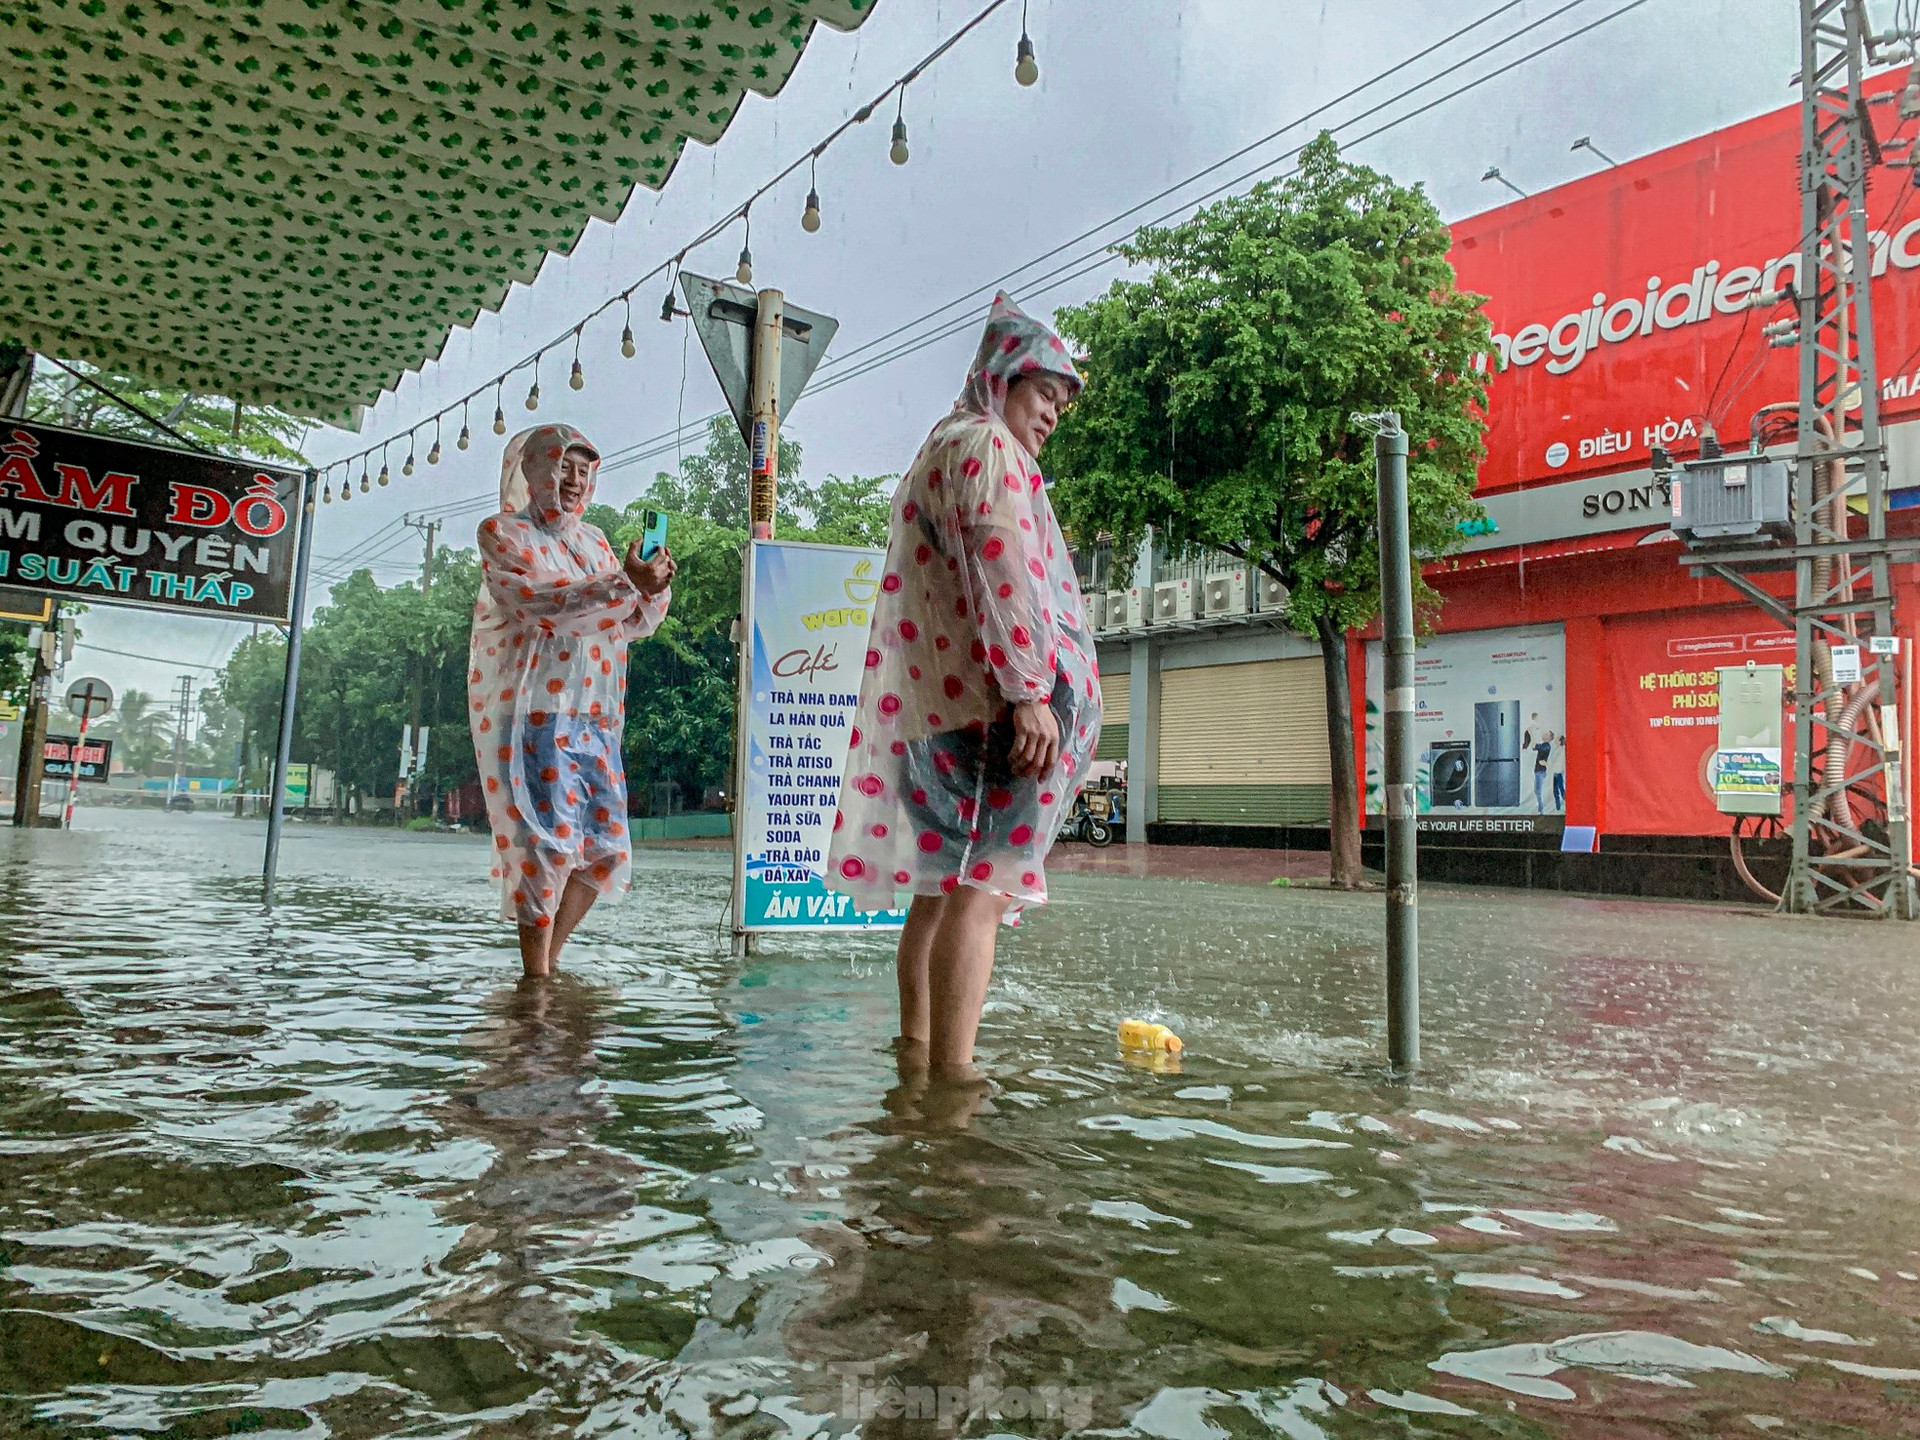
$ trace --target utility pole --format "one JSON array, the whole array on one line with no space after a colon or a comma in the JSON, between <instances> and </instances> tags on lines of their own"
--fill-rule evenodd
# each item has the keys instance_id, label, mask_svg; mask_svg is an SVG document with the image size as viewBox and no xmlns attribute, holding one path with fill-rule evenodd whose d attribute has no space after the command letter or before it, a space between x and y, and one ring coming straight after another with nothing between
<instances>
[{"instance_id":1,"label":"utility pole","mask_svg":"<svg viewBox=\"0 0 1920 1440\"><path fill-rule=\"evenodd\" d=\"M751 537L768 541L773 537L777 498L784 294L778 289L766 289L758 292L751 351L750 509Z\"/></svg>"},{"instance_id":2,"label":"utility pole","mask_svg":"<svg viewBox=\"0 0 1920 1440\"><path fill-rule=\"evenodd\" d=\"M1898 676L1901 666L1890 575L1894 558L1912 560L1917 545L1888 538L1886 460L1879 416L1881 389L1875 354L1866 194L1869 171L1883 160L1862 86L1878 45L1903 42L1910 59L1912 37L1873 36L1862 0L1799 0L1801 55L1801 242L1794 298L1799 316L1768 338L1798 347L1797 443L1791 485L1791 543L1691 549L1684 562L1724 579L1795 634L1792 858L1781 906L1790 912L1819 913L1848 909L1911 920L1916 913ZM1674 480L1733 495L1760 456L1757 434L1754 455L1720 458L1717 446L1703 442L1703 457ZM1752 578L1768 571L1794 574L1794 599L1782 602Z\"/></svg>"},{"instance_id":3,"label":"utility pole","mask_svg":"<svg viewBox=\"0 0 1920 1440\"><path fill-rule=\"evenodd\" d=\"M1417 919L1417 855L1418 815L1413 725L1415 710L1415 647L1407 472L1408 438L1394 411L1367 417L1377 429L1374 437L1383 622L1385 830L1387 893L1386 959L1389 1057L1394 1070L1408 1071L1419 1064L1419 973Z\"/></svg>"},{"instance_id":4,"label":"utility pole","mask_svg":"<svg viewBox=\"0 0 1920 1440\"><path fill-rule=\"evenodd\" d=\"M401 769L396 808L412 798L414 777L423 764L425 746L422 730L425 658L415 653L407 658L410 677L410 721L401 743ZM420 593L424 604L430 594L438 520L407 516L402 522L423 535L425 543ZM398 818L405 824L403 812Z\"/></svg>"},{"instance_id":5,"label":"utility pole","mask_svg":"<svg viewBox=\"0 0 1920 1440\"><path fill-rule=\"evenodd\" d=\"M40 642L33 649L29 695L22 719L22 733L16 772L16 791L12 823L17 828L32 828L39 824L45 743L48 730L48 704L59 610L57 603L49 609L48 618L40 630Z\"/></svg>"},{"instance_id":6,"label":"utility pole","mask_svg":"<svg viewBox=\"0 0 1920 1440\"><path fill-rule=\"evenodd\" d=\"M174 747L175 769L169 797L169 806L180 793L192 715L192 690L194 682L192 675L180 675L179 680L179 690L176 708L176 731Z\"/></svg>"}]
</instances>

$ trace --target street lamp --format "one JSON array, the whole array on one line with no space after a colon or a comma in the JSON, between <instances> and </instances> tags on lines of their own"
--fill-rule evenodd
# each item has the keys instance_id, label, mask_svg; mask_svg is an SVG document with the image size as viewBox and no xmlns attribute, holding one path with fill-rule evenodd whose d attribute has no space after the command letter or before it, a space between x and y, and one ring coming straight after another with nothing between
<instances>
[{"instance_id":1,"label":"street lamp","mask_svg":"<svg viewBox=\"0 0 1920 1440\"><path fill-rule=\"evenodd\" d=\"M1528 198L1528 192L1522 189L1504 176L1497 166L1490 166L1481 178L1482 182L1497 181L1522 198Z\"/></svg>"},{"instance_id":2,"label":"street lamp","mask_svg":"<svg viewBox=\"0 0 1920 1440\"><path fill-rule=\"evenodd\" d=\"M1573 142L1571 151L1587 150L1611 167L1618 167L1619 162L1595 145L1590 136L1583 136Z\"/></svg>"}]
</instances>

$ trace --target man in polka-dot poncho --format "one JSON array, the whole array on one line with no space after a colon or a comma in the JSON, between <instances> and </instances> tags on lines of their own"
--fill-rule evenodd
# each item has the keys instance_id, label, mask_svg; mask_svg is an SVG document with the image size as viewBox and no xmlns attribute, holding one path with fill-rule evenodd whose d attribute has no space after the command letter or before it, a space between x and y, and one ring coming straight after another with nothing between
<instances>
[{"instance_id":1,"label":"man in polka-dot poncho","mask_svg":"<svg viewBox=\"0 0 1920 1440\"><path fill-rule=\"evenodd\" d=\"M862 911L892 907L901 891L914 897L898 953L902 1040L941 1067L969 1066L992 964L998 923L1011 910L1047 900L1044 860L1087 771L1100 731L1101 703L1095 654L1071 557L1052 511L1035 457L1082 383L1060 339L1001 294L996 301L960 400L928 437L893 499L888 555L865 660L864 678L828 863L827 884L852 895Z\"/></svg>"}]
</instances>

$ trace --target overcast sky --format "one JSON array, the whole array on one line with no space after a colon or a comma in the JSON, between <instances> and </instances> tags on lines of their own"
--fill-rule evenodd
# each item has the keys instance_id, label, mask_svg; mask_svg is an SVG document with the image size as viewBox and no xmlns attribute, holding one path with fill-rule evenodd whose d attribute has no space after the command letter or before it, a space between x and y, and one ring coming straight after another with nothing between
<instances>
[{"instance_id":1,"label":"overcast sky","mask_svg":"<svg viewBox=\"0 0 1920 1440\"><path fill-rule=\"evenodd\" d=\"M968 303L946 314L983 320L992 282L1099 225L1096 235L1016 275L1007 288L1038 314L1098 294L1118 267L1048 276L1126 229L1105 222L1277 130L1278 137L1126 222L1152 219L1247 171L1284 172L1284 155L1325 125L1355 137L1485 75L1494 78L1352 147L1352 155L1407 182L1423 182L1449 221L1512 197L1480 177L1490 164L1531 192L1589 172L1599 161L1568 146L1582 134L1623 160L1790 102L1797 57L1793 0L1198 0L1027 0L1042 80L1022 90L1012 76L1021 0L1013 0L912 85L906 103L913 158L902 168L887 160L891 109L847 134L819 163L824 228L808 236L798 224L808 186L802 172L756 207L752 243L757 285L781 287L793 303L838 317L842 327L814 387L877 353L856 349L954 300ZM316 426L306 450L320 465L415 424L551 339L678 250L979 11L987 0L879 0L872 19L850 36L821 27L778 98L750 97L716 147L688 146L663 195L639 190L616 225L592 224L571 257L551 257L536 282L449 338L444 355L407 377L367 413L359 436ZM567 388L570 344L542 365L539 415L524 410L528 371L508 386L509 433L537 419L577 424L607 455L598 498L622 506L673 462L672 432L724 403L695 339L657 319L665 284L654 280L634 300L635 359L621 359L618 309L586 330L584 391ZM417 474L400 479L404 442L392 452L394 486L317 509L315 604L357 559L388 584L419 574L420 537L397 523L406 512L439 509L452 544L468 544L496 489L502 440L491 434L491 397L474 402L472 450L457 452L451 423L439 467L424 465L432 427L421 433ZM898 472L958 390L978 327L974 326L799 402L784 431L802 443L809 475ZM86 645L66 672L165 694L185 672L204 683L249 626L95 607L84 621ZM686 261L698 273L730 277L742 242L738 225ZM1416 64L1407 59L1482 16L1486 23ZM620 465L620 452L666 437L664 453ZM1602 19L1600 27L1534 59L1529 52ZM1379 75L1381 82L1317 115L1333 98ZM1536 26L1477 61L1475 51Z\"/></svg>"}]
</instances>

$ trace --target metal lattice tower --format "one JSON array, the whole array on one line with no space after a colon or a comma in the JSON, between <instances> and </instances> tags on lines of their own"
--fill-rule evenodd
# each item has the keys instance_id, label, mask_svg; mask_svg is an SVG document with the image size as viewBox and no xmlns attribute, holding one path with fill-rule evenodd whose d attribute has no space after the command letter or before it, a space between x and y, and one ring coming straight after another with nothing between
<instances>
[{"instance_id":1,"label":"metal lattice tower","mask_svg":"<svg viewBox=\"0 0 1920 1440\"><path fill-rule=\"evenodd\" d=\"M1896 686L1899 657L1867 654L1871 638L1896 633L1889 570L1895 551L1910 560L1917 545L1888 540L1886 477L1869 279L1871 247L1865 200L1869 168L1881 160L1862 86L1872 38L1862 0L1800 0L1802 59L1801 241L1798 280L1798 441L1793 461L1793 544L1690 557L1691 564L1724 578L1796 634L1792 859L1782 904L1794 912L1863 911L1913 919L1916 914ZM1796 579L1791 606L1753 582L1753 573L1790 568ZM1836 680L1833 653L1836 646L1859 647L1862 668L1858 681Z\"/></svg>"}]
</instances>

